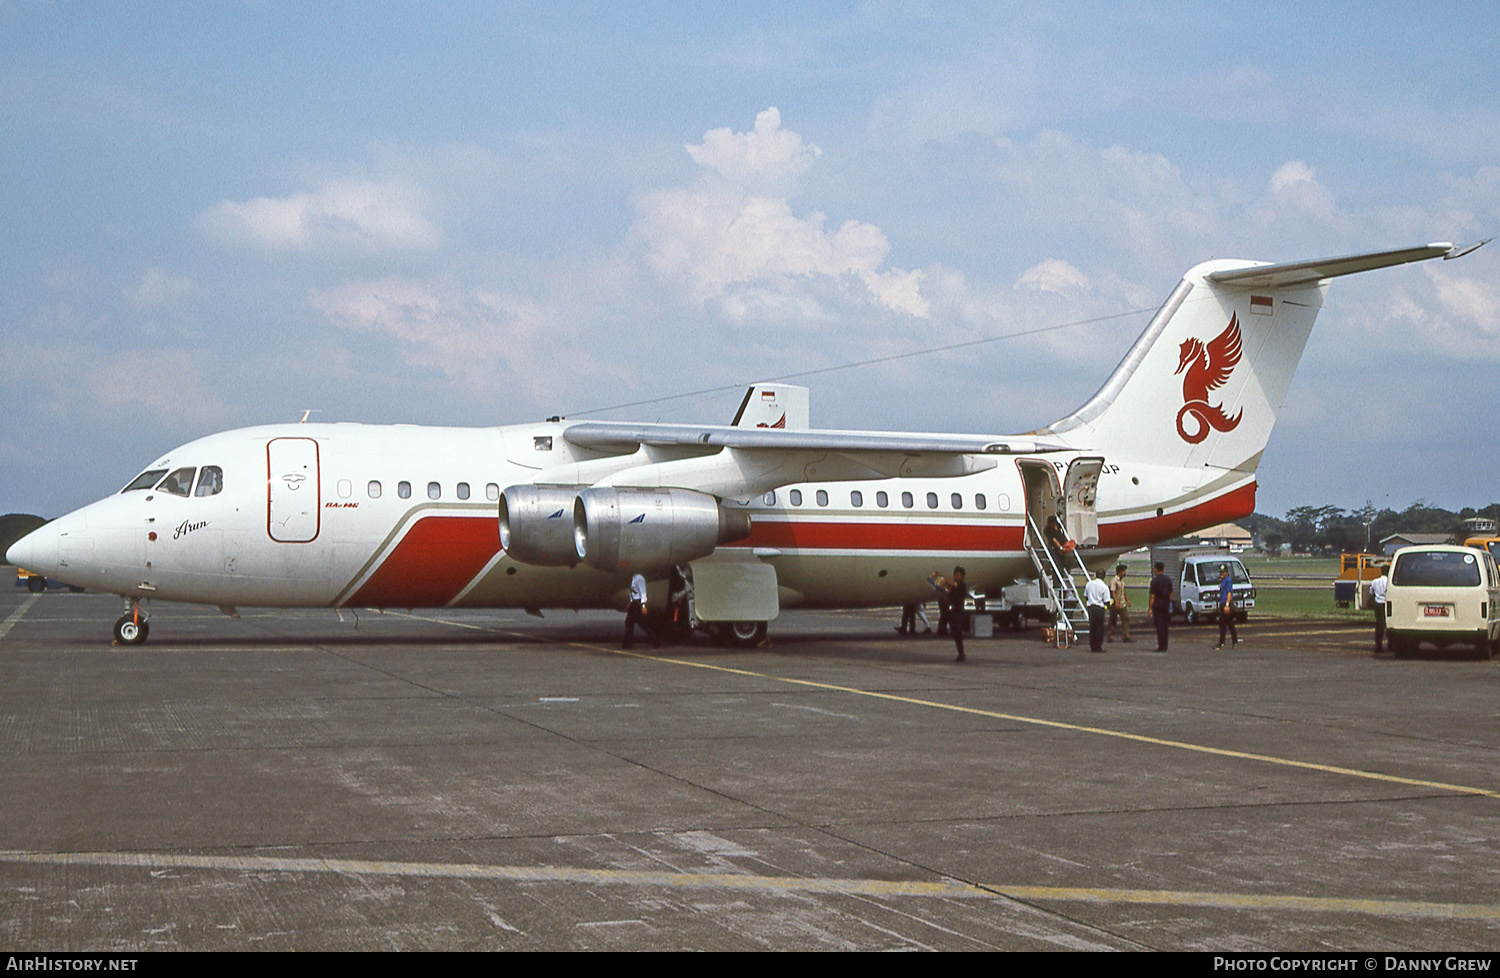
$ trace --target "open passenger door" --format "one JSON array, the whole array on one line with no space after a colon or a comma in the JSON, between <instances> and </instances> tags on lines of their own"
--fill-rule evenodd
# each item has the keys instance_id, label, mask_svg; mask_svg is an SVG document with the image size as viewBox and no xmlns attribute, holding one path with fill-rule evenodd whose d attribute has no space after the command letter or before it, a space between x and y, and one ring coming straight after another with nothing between
<instances>
[{"instance_id":1,"label":"open passenger door","mask_svg":"<svg viewBox=\"0 0 1500 978\"><path fill-rule=\"evenodd\" d=\"M1103 457L1081 457L1072 461L1068 467L1063 484L1063 523L1069 537L1081 547L1095 547L1099 543L1098 520L1096 504L1098 483L1104 462Z\"/></svg>"}]
</instances>

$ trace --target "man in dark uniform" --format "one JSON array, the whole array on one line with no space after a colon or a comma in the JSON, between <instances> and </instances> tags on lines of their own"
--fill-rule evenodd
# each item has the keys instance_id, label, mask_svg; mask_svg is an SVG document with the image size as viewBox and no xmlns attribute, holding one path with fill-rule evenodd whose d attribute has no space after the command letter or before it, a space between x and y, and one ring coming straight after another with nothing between
<instances>
[{"instance_id":1,"label":"man in dark uniform","mask_svg":"<svg viewBox=\"0 0 1500 978\"><path fill-rule=\"evenodd\" d=\"M1173 587L1171 579L1165 574L1165 566L1163 562L1155 562L1153 568L1155 572L1149 587L1149 608L1156 629L1158 645L1156 651L1161 652L1167 651Z\"/></svg>"},{"instance_id":2,"label":"man in dark uniform","mask_svg":"<svg viewBox=\"0 0 1500 978\"><path fill-rule=\"evenodd\" d=\"M965 569L958 565L954 570L948 593L949 611L949 626L954 640L957 653L955 662L965 661L963 637L969 623L964 601L968 596L968 590L965 581Z\"/></svg>"}]
</instances>

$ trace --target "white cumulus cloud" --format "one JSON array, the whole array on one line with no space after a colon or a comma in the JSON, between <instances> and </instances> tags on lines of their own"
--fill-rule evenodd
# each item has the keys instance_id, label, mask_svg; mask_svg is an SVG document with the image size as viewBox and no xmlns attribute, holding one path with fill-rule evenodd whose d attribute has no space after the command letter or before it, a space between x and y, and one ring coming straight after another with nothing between
<instances>
[{"instance_id":1,"label":"white cumulus cloud","mask_svg":"<svg viewBox=\"0 0 1500 978\"><path fill-rule=\"evenodd\" d=\"M883 268L891 244L878 226L850 219L829 231L824 213L795 214L788 199L788 181L801 173L819 153L798 134L780 128L780 114L772 107L757 115L755 132L738 134L727 128L708 131L701 145L686 147L694 160L723 179L701 181L698 185L647 193L638 198L631 234L648 267L678 286L686 302L701 304L742 288L791 292L814 279L833 279L846 283L855 301L869 302L906 316L927 317L930 307L921 290L922 272ZM766 193L766 187L779 184L783 194Z\"/></svg>"},{"instance_id":2,"label":"white cumulus cloud","mask_svg":"<svg viewBox=\"0 0 1500 978\"><path fill-rule=\"evenodd\" d=\"M1315 171L1302 160L1291 160L1282 165L1272 174L1265 193L1257 207L1257 217L1262 226L1287 222L1302 226L1310 221L1317 225L1337 229L1347 229L1350 222L1337 205L1333 194L1316 179Z\"/></svg>"},{"instance_id":3,"label":"white cumulus cloud","mask_svg":"<svg viewBox=\"0 0 1500 978\"><path fill-rule=\"evenodd\" d=\"M1048 259L1028 269L1019 276L1014 288L1055 293L1064 296L1086 289L1089 284L1088 278L1078 269L1067 261L1059 259Z\"/></svg>"},{"instance_id":4,"label":"white cumulus cloud","mask_svg":"<svg viewBox=\"0 0 1500 978\"><path fill-rule=\"evenodd\" d=\"M198 215L201 229L223 242L249 245L270 251L379 253L406 250L429 250L442 243L440 229L425 216L423 195L417 188L400 181L332 180L315 190L281 197L259 197L244 201L223 201Z\"/></svg>"},{"instance_id":5,"label":"white cumulus cloud","mask_svg":"<svg viewBox=\"0 0 1500 978\"><path fill-rule=\"evenodd\" d=\"M696 163L714 171L733 183L747 187L781 186L801 175L822 153L816 145L805 142L800 134L782 128L779 110L774 105L757 114L754 129L748 132L736 132L727 126L707 131L701 144L687 145L685 149Z\"/></svg>"}]
</instances>

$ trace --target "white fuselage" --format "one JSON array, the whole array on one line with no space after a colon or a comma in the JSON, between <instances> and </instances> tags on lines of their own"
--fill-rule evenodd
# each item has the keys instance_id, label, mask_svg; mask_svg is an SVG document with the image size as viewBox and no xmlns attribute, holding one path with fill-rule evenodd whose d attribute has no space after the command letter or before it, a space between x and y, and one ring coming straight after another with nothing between
<instances>
[{"instance_id":1,"label":"white fuselage","mask_svg":"<svg viewBox=\"0 0 1500 978\"><path fill-rule=\"evenodd\" d=\"M184 495L147 488L120 492L58 519L33 542L33 559L70 584L132 597L238 606L317 607L622 607L630 572L530 565L510 559L500 546L496 500L508 486L533 482L538 473L590 459L560 436L570 421L489 428L448 428L346 424L271 425L225 432L186 444L153 463L151 470L214 467L223 473L218 492ZM751 515L751 537L719 549L753 555L775 568L782 606L881 606L929 599L928 573L964 564L972 588L989 591L1033 573L1023 543L1026 497L1018 460L1007 456L986 471L946 478L811 482L725 503ZM1095 568L1130 549L1254 511L1254 474L1238 473L1205 483L1207 470L1137 464L1115 466L1106 461L1097 486L1099 543L1083 556ZM1035 458L1062 473L1077 452Z\"/></svg>"}]
</instances>

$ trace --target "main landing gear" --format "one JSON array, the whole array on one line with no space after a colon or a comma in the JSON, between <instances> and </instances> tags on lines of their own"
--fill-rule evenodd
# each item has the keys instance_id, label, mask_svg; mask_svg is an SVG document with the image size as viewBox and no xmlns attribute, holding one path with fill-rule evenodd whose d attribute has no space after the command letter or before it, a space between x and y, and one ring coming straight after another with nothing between
<instances>
[{"instance_id":1,"label":"main landing gear","mask_svg":"<svg viewBox=\"0 0 1500 978\"><path fill-rule=\"evenodd\" d=\"M114 623L114 645L140 645L146 642L149 632L148 614L140 607L139 601L131 598L127 612Z\"/></svg>"}]
</instances>

